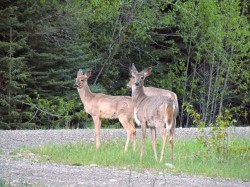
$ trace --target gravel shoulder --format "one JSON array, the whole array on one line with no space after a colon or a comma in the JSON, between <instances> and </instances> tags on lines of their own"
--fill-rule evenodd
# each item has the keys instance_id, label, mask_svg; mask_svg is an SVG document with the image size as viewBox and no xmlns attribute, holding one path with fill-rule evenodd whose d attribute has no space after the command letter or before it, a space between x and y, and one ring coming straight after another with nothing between
<instances>
[{"instance_id":1,"label":"gravel shoulder","mask_svg":"<svg viewBox=\"0 0 250 187\"><path fill-rule=\"evenodd\" d=\"M8 184L15 185L44 186L120 186L134 186L138 187L143 186L193 186L234 186L241 187L250 186L250 181L245 181L233 179L225 179L215 178L193 175L188 175L183 173L177 174L170 173L166 171L162 172L155 172L148 170L138 172L129 168L119 169L112 167L104 167L93 164L85 166L73 166L61 164L41 163L34 159L29 159L11 155L10 151L18 148L24 145L31 146L39 146L44 144L53 142L60 143L65 143L77 141L89 142L94 140L94 134L92 129L77 129L75 130L29 130L7 131L0 130L0 159L0 180L4 180ZM124 129L101 129L101 139L105 140L117 138L127 138ZM175 138L178 139L183 139L195 137L199 134L196 128L183 129L177 128ZM250 127L239 128L230 130L230 136L243 136L250 137ZM140 129L137 129L138 138L140 138Z\"/></svg>"}]
</instances>

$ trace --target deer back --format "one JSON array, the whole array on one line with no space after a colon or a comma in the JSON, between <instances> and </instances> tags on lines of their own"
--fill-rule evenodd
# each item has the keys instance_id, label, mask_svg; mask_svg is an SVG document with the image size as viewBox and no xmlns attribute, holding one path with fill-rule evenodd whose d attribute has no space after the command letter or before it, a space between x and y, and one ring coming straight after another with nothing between
<instances>
[{"instance_id":1,"label":"deer back","mask_svg":"<svg viewBox=\"0 0 250 187\"><path fill-rule=\"evenodd\" d=\"M144 124L146 121L149 126L154 126L158 124L166 123L166 118L167 106L175 106L175 104L174 100L168 97L164 96L146 96L141 102L137 103L136 103L135 107L134 116L137 116L134 118L137 118L137 123L139 123L139 125L142 121Z\"/></svg>"},{"instance_id":2,"label":"deer back","mask_svg":"<svg viewBox=\"0 0 250 187\"><path fill-rule=\"evenodd\" d=\"M133 113L134 103L132 102L132 98L128 96L113 96L102 94L94 94L94 96L89 102L85 103L85 109L89 114L99 116L102 118L107 118L111 119L114 118L118 118L118 116L122 114L125 115L131 115L132 117Z\"/></svg>"},{"instance_id":3,"label":"deer back","mask_svg":"<svg viewBox=\"0 0 250 187\"><path fill-rule=\"evenodd\" d=\"M144 87L144 93L148 96L166 96L174 100L175 104L175 116L177 116L179 111L178 101L177 96L174 92L167 90L159 88L151 87Z\"/></svg>"}]
</instances>

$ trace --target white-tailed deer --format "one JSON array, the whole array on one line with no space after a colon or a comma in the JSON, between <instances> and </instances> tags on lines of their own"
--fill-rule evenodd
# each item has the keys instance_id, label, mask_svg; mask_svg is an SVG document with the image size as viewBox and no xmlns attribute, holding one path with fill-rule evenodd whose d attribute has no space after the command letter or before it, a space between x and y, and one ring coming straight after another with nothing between
<instances>
[{"instance_id":1,"label":"white-tailed deer","mask_svg":"<svg viewBox=\"0 0 250 187\"><path fill-rule=\"evenodd\" d=\"M133 114L134 104L131 97L127 96L112 96L99 93L94 93L90 91L87 81L91 75L91 71L86 71L83 75L83 71L80 69L78 72L76 80L74 87L78 90L82 103L83 101L85 111L92 116L94 123L96 143L97 150L100 146L100 138L101 118L113 119L117 119L117 117L127 132L127 138L125 146L125 151L127 151L129 142L131 137L133 138L133 147L135 151L136 143L136 131L133 119Z\"/></svg>"},{"instance_id":2,"label":"white-tailed deer","mask_svg":"<svg viewBox=\"0 0 250 187\"><path fill-rule=\"evenodd\" d=\"M135 67L131 70L132 78L131 82L132 86L132 99L135 104L134 114L134 118L137 124L141 126L142 134L141 150L140 159L142 159L144 150L144 144L146 133L146 125L150 126L151 132L152 145L154 151L155 159L158 160L156 148L156 128L162 137L163 142L162 143L162 148L160 160L161 162L163 159L167 138L169 137L171 145L171 160L173 163L173 136L176 124L176 117L177 113L176 113L178 106L173 98L166 96L147 96L144 91L144 79L151 74L151 68L147 68L145 71L138 72Z\"/></svg>"}]
</instances>

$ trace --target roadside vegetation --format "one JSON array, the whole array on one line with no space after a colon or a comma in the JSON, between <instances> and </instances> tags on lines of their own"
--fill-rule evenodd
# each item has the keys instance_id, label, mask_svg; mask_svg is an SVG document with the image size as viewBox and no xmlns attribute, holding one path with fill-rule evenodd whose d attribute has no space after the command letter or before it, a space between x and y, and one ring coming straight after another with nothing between
<instances>
[{"instance_id":1,"label":"roadside vegetation","mask_svg":"<svg viewBox=\"0 0 250 187\"><path fill-rule=\"evenodd\" d=\"M148 169L158 171L167 170L171 172L185 172L191 174L195 174L214 177L231 178L237 178L245 180L250 180L249 166L250 154L250 142L249 138L240 137L242 138L235 138L229 141L227 154L219 152L215 149L208 150L198 139L178 140L175 142L174 157L174 167L169 167L165 164L170 162L169 144L167 147L165 157L162 163L155 161L150 139L146 139L145 151L145 155L142 161L139 160L139 155L140 141L138 140L136 153L133 151L131 146L128 152L124 152L124 144L125 140L119 139L104 142L99 150L95 150L95 143L85 143L79 142L67 144L48 144L41 147L29 148L24 148L21 152L24 154L28 151L40 156L40 161L67 164L77 166L95 164L103 166L113 166L122 169L127 168L142 171ZM161 143L158 139L158 154Z\"/></svg>"}]
</instances>

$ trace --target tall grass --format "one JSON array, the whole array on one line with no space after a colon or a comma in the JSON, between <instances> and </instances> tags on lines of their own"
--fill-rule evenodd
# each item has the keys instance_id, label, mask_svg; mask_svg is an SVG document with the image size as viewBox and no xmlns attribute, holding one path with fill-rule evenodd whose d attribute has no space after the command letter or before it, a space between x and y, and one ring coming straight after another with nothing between
<instances>
[{"instance_id":1,"label":"tall grass","mask_svg":"<svg viewBox=\"0 0 250 187\"><path fill-rule=\"evenodd\" d=\"M30 148L30 151L36 154L42 155L43 159L53 162L74 165L81 165L96 164L104 166L114 166L119 168L130 167L140 169L149 168L159 170L170 170L174 172L178 172L183 171L189 173L220 177L245 179L250 181L250 174L249 170L250 162L250 142L248 138L241 138L230 141L228 155L220 155L214 150L209 151L205 150L201 143L194 139L186 140L179 140L175 142L174 159L174 163L175 168L167 168L165 163L170 162L170 146L167 145L165 157L162 163L155 161L150 139L146 139L144 156L142 161L139 160L140 150L139 152L140 143L138 140L136 152L133 152L131 144L128 152L124 152L124 146L125 140L121 139L106 142L102 142L101 148L98 150L95 149L95 143L82 143L80 142L62 145L63 144L50 144L40 147ZM160 154L161 143L158 139L158 151Z\"/></svg>"}]
</instances>

